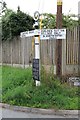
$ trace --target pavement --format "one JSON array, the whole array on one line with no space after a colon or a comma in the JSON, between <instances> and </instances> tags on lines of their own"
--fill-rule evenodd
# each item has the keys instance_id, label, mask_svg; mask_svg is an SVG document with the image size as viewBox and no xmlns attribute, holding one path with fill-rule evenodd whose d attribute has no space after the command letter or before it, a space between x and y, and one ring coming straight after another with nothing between
<instances>
[{"instance_id":1,"label":"pavement","mask_svg":"<svg viewBox=\"0 0 80 120\"><path fill-rule=\"evenodd\" d=\"M0 103L0 109L1 113L0 111L0 117L2 113L2 118L79 118L79 113L80 111L78 110L61 110L47 109L33 108L26 107L20 106L14 106L7 104Z\"/></svg>"}]
</instances>

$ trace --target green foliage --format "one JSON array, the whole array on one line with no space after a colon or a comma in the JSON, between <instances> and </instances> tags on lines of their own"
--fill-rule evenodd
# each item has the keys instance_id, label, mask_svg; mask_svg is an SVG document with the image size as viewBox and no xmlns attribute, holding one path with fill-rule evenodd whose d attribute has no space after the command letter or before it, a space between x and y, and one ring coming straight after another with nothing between
<instances>
[{"instance_id":1,"label":"green foliage","mask_svg":"<svg viewBox=\"0 0 80 120\"><path fill-rule=\"evenodd\" d=\"M1 17L2 13L4 13L7 8L7 6L6 2L5 2L2 0L0 0L0 15Z\"/></svg>"},{"instance_id":2,"label":"green foliage","mask_svg":"<svg viewBox=\"0 0 80 120\"><path fill-rule=\"evenodd\" d=\"M42 21L42 28L51 29L56 27L56 18L55 20L56 16L51 14L45 13L43 14L44 18Z\"/></svg>"},{"instance_id":3,"label":"green foliage","mask_svg":"<svg viewBox=\"0 0 80 120\"><path fill-rule=\"evenodd\" d=\"M2 22L0 22L0 27L2 23L2 40L12 40L13 37L16 36L20 35L20 32L31 30L33 29L34 20L33 19L30 15L23 13L25 12L20 11L20 7L18 7L17 13L9 9L5 9L5 10L4 14L5 13L2 17ZM42 28L47 29L51 29L56 28L56 15L45 13L41 15L43 16L42 23ZM80 21L75 20L74 21L70 15L63 15L62 18L62 27L68 28L72 28L76 26L78 26L79 22Z\"/></svg>"},{"instance_id":4,"label":"green foliage","mask_svg":"<svg viewBox=\"0 0 80 120\"><path fill-rule=\"evenodd\" d=\"M45 13L43 14L42 27L43 28L51 29L56 28L56 15ZM78 26L78 21L73 19L72 16L68 15L64 15L63 13L62 18L62 27L68 28L72 28L76 26Z\"/></svg>"},{"instance_id":5,"label":"green foliage","mask_svg":"<svg viewBox=\"0 0 80 120\"><path fill-rule=\"evenodd\" d=\"M2 87L2 67L0 67L0 90Z\"/></svg>"},{"instance_id":6,"label":"green foliage","mask_svg":"<svg viewBox=\"0 0 80 120\"><path fill-rule=\"evenodd\" d=\"M78 21L79 27L80 25L80 18Z\"/></svg>"},{"instance_id":7,"label":"green foliage","mask_svg":"<svg viewBox=\"0 0 80 120\"><path fill-rule=\"evenodd\" d=\"M0 101L2 101L2 67L0 67Z\"/></svg>"},{"instance_id":8,"label":"green foliage","mask_svg":"<svg viewBox=\"0 0 80 120\"><path fill-rule=\"evenodd\" d=\"M32 30L33 29L33 25L34 21L32 17L30 15L26 14L21 11L17 11L17 13L11 10L7 9L5 12L5 14L2 18L2 34L3 38L2 39L4 40L11 39L15 36L16 36L20 35L20 31L21 32L29 30Z\"/></svg>"},{"instance_id":9,"label":"green foliage","mask_svg":"<svg viewBox=\"0 0 80 120\"><path fill-rule=\"evenodd\" d=\"M8 103L14 105L18 105L30 107L45 108L62 109L80 109L80 107L78 103L79 93L78 88L76 87L72 87L72 89L69 85L65 84L61 84L59 79L54 78L52 72L53 74L53 68L51 68L50 73L46 73L46 72L43 66L42 65L41 80L41 86L36 87L36 86L33 85L32 74L32 69L30 68L25 69L19 68L14 68L6 66L3 66L2 69L2 77L3 75L2 84L2 89L3 87L2 96L2 102L4 103Z\"/></svg>"},{"instance_id":10,"label":"green foliage","mask_svg":"<svg viewBox=\"0 0 80 120\"><path fill-rule=\"evenodd\" d=\"M67 15L63 15L62 20L63 25L62 26L66 28L72 28L78 26L78 21L71 18L71 16L69 15L65 16Z\"/></svg>"}]
</instances>

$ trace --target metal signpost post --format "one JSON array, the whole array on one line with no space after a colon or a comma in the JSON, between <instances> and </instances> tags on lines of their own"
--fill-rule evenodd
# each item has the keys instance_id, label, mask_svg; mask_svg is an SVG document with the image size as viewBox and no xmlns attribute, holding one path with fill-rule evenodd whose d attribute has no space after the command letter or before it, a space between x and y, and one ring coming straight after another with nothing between
<instances>
[{"instance_id":1,"label":"metal signpost post","mask_svg":"<svg viewBox=\"0 0 80 120\"><path fill-rule=\"evenodd\" d=\"M32 68L33 66L32 70L33 68L32 72L33 70L33 79L35 80L36 84L36 86L40 86L40 43L38 31L39 24L38 23L39 17L39 13L37 10L34 14L34 18L35 22L34 26L35 28L35 35L34 33L35 41L35 58L33 59L33 63Z\"/></svg>"}]
</instances>

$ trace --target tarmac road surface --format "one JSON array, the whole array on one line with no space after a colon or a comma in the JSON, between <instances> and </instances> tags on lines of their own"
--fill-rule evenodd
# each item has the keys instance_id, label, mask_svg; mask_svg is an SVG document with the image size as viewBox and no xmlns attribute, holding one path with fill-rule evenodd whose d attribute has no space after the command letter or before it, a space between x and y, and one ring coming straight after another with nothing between
<instances>
[{"instance_id":1,"label":"tarmac road surface","mask_svg":"<svg viewBox=\"0 0 80 120\"><path fill-rule=\"evenodd\" d=\"M11 109L0 108L0 120L1 120L1 117L2 116L2 118L73 118L73 116L66 116L52 115L46 115L33 113L22 112L18 111L10 110ZM78 118L78 116L74 116L74 118ZM1 114L2 114L2 115L1 115Z\"/></svg>"}]
</instances>

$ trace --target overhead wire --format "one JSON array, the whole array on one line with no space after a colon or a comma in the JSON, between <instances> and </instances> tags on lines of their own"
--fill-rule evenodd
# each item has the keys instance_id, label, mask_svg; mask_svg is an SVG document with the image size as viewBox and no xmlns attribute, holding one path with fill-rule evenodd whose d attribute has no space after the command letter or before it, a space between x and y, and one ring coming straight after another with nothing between
<instances>
[{"instance_id":1,"label":"overhead wire","mask_svg":"<svg viewBox=\"0 0 80 120\"><path fill-rule=\"evenodd\" d=\"M38 9L39 12L41 1L42 0L39 0Z\"/></svg>"}]
</instances>

